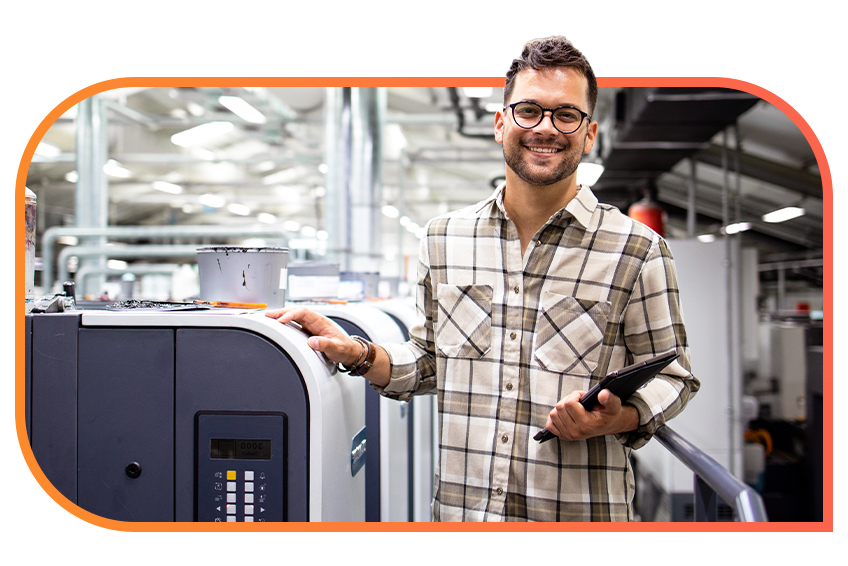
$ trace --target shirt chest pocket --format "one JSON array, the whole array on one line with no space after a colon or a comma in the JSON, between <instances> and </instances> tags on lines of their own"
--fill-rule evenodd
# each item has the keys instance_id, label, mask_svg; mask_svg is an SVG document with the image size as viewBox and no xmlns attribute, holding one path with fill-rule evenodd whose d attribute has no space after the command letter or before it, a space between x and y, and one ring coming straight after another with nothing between
<instances>
[{"instance_id":1,"label":"shirt chest pocket","mask_svg":"<svg viewBox=\"0 0 848 566\"><path fill-rule=\"evenodd\" d=\"M439 284L437 292L438 311L436 325L436 345L440 353L448 357L459 358L478 358L483 356L491 349L491 319L493 288L489 285L466 285L462 286Z\"/></svg>"},{"instance_id":2,"label":"shirt chest pocket","mask_svg":"<svg viewBox=\"0 0 848 566\"><path fill-rule=\"evenodd\" d=\"M553 372L587 375L591 373L597 366L605 332L611 309L610 302L589 301L568 296L547 293L543 299L541 315L538 321L534 354L537 361L543 368Z\"/></svg>"}]
</instances>

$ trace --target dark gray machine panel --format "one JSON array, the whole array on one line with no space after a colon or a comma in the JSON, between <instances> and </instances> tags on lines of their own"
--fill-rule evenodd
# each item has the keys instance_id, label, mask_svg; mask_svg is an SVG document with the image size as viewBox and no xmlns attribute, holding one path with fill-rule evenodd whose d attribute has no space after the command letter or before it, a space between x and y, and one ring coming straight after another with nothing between
<instances>
[{"instance_id":1,"label":"dark gray machine panel","mask_svg":"<svg viewBox=\"0 0 848 566\"><path fill-rule=\"evenodd\" d=\"M111 519L129 521L174 521L174 329L112 328L80 328L79 333L79 409L78 452L79 456L78 505L93 513Z\"/></svg>"},{"instance_id":2,"label":"dark gray machine panel","mask_svg":"<svg viewBox=\"0 0 848 566\"><path fill-rule=\"evenodd\" d=\"M47 478L59 492L73 502L77 503L77 335L80 317L79 313L30 314L32 328L31 343L31 446L35 457L41 469Z\"/></svg>"},{"instance_id":3,"label":"dark gray machine panel","mask_svg":"<svg viewBox=\"0 0 848 566\"><path fill-rule=\"evenodd\" d=\"M373 447L366 454L365 470L366 494L366 522L381 522L381 459L380 448L381 444L380 423L380 394L370 386L365 388L366 394L365 406L366 420L366 446ZM330 316L329 318L335 322L350 335L357 335L371 341L371 337L360 327L343 318Z\"/></svg>"},{"instance_id":4,"label":"dark gray machine panel","mask_svg":"<svg viewBox=\"0 0 848 566\"><path fill-rule=\"evenodd\" d=\"M283 350L262 336L244 330L228 328L177 328L176 333L176 472L176 521L197 521L195 483L195 456L201 450L196 444L196 416L206 413L278 413L287 415L283 444L285 451L284 468L277 472L284 480L284 486L275 497L285 498L283 521L308 521L309 455L309 413L306 389L299 370Z\"/></svg>"},{"instance_id":5,"label":"dark gray machine panel","mask_svg":"<svg viewBox=\"0 0 848 566\"><path fill-rule=\"evenodd\" d=\"M210 522L265 522L285 520L285 414L208 414L202 413L197 416L197 521Z\"/></svg>"}]
</instances>

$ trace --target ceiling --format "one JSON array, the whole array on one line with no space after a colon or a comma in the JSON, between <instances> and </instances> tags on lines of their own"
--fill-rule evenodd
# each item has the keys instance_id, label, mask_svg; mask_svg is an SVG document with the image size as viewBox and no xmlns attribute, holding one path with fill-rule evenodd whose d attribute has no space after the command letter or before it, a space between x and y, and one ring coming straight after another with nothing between
<instances>
[{"instance_id":1,"label":"ceiling","mask_svg":"<svg viewBox=\"0 0 848 566\"><path fill-rule=\"evenodd\" d=\"M726 222L749 222L751 229L741 234L743 245L758 247L761 263L794 261L788 276L809 285L821 287L823 218L822 183L813 151L795 124L773 105L747 94L723 89L659 88L602 88L594 116L600 121L598 143L587 161L603 161L606 170L593 187L600 199L625 210L647 192L668 212L666 237L685 237L694 218L694 235L717 234ZM323 88L262 88L137 88L108 91L100 95L108 109L108 153L124 170L108 177L109 225L160 225L189 224L242 225L267 223L292 229L291 236L321 241L332 228L325 225L326 170L324 113L327 91ZM430 217L485 199L504 173L502 149L493 139L494 113L485 106L500 107L503 89L495 88L486 98L469 98L462 89L437 87L387 87L383 136L382 201L400 209L398 218L382 217L384 273L392 276L403 270L403 257L417 254L418 235L400 225L400 216L409 217L411 227L424 225ZM75 126L73 109L54 123L42 140L61 150L56 156L35 155L26 184L38 195L38 232L51 226L75 224ZM230 121L235 127L189 149L173 144L171 135L211 121ZM219 96L240 96L268 118L263 124L248 123L220 104ZM803 206L806 215L777 225L761 221L762 214L790 205ZM202 204L201 195L219 195L226 204L217 208ZM182 188L179 194L164 193L153 185L164 180ZM695 217L688 215L693 168L695 180ZM766 280L774 276L765 268L761 276ZM738 162L742 175L734 173Z\"/></svg>"}]
</instances>

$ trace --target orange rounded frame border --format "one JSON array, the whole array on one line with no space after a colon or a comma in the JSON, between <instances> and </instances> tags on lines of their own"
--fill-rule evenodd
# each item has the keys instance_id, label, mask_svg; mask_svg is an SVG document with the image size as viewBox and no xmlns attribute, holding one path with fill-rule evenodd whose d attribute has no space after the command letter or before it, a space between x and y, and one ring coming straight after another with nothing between
<instances>
[{"instance_id":1,"label":"orange rounded frame border","mask_svg":"<svg viewBox=\"0 0 848 566\"><path fill-rule=\"evenodd\" d=\"M236 532L240 531L323 532L698 532L833 532L833 311L832 269L833 265L833 190L831 172L821 144L809 125L798 112L782 99L769 91L750 83L734 79L711 77L674 78L670 77L605 77L597 79L600 87L719 87L743 91L765 100L784 112L803 133L814 153L820 170L823 190L824 314L823 406L823 522L734 523L485 523L369 523L363 522L263 523L126 522L107 519L84 510L59 493L43 473L34 456L28 440L25 421L25 363L23 355L15 356L15 420L19 445L30 471L47 494L69 513L96 526L117 531L138 532ZM17 211L23 211L27 173L37 145L54 122L70 108L86 98L104 91L128 87L213 87L255 86L278 87L390 87L504 86L504 78L470 77L299 77L285 78L259 77L126 77L96 83L73 94L56 106L42 121L31 136L20 162L15 188L15 206ZM24 253L17 253L15 267L15 353L22 354L24 347L24 294L25 276ZM15 213L15 249L23 250L25 233L24 214Z\"/></svg>"}]
</instances>

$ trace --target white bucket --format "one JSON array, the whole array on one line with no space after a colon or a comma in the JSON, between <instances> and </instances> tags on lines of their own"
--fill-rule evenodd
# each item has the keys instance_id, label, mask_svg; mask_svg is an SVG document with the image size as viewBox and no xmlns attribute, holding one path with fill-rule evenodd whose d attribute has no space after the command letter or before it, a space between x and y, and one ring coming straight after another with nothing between
<instances>
[{"instance_id":1,"label":"white bucket","mask_svg":"<svg viewBox=\"0 0 848 566\"><path fill-rule=\"evenodd\" d=\"M242 302L247 303L265 303L271 309L285 306L286 294L287 270L289 250L285 248L213 246L197 249L200 292L200 299L206 301Z\"/></svg>"}]
</instances>

